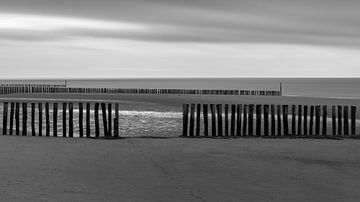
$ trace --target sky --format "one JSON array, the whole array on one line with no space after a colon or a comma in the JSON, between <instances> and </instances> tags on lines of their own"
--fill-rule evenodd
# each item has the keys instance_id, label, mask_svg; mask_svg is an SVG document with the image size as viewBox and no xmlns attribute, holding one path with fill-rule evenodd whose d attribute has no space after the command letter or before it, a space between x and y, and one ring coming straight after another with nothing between
<instances>
[{"instance_id":1,"label":"sky","mask_svg":"<svg viewBox=\"0 0 360 202\"><path fill-rule=\"evenodd\" d=\"M146 77L360 77L360 0L354 0L139 0L0 0L0 78L123 78Z\"/></svg>"}]
</instances>

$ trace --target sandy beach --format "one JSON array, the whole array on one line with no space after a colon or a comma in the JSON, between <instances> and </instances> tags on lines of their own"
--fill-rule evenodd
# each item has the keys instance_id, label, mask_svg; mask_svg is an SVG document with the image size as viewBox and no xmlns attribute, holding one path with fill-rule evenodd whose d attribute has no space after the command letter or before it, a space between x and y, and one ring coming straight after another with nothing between
<instances>
[{"instance_id":1,"label":"sandy beach","mask_svg":"<svg viewBox=\"0 0 360 202\"><path fill-rule=\"evenodd\" d=\"M360 201L360 193L355 190L360 184L360 140L298 139L268 139L244 138L232 139L154 138L126 138L114 140L69 138L4 136L0 135L0 159L3 166L0 167L1 189L0 199L8 201L208 201ZM133 95L85 95L67 94L43 95L32 94L22 95L2 95L1 100L17 100L48 99L57 101L68 100L83 100L96 101L100 100L156 103L165 106L171 106L176 110L181 111L181 103L241 103L266 104L359 105L360 101L355 99L288 97L225 96Z\"/></svg>"},{"instance_id":2,"label":"sandy beach","mask_svg":"<svg viewBox=\"0 0 360 202\"><path fill-rule=\"evenodd\" d=\"M114 140L77 139L69 138L21 137L0 136L0 158L1 162L0 173L1 178L0 182L1 190L0 197L2 201L359 201L360 193L356 191L360 184L360 141L349 140L337 141L333 140L275 139L194 139L174 138L164 139L134 138Z\"/></svg>"}]
</instances>

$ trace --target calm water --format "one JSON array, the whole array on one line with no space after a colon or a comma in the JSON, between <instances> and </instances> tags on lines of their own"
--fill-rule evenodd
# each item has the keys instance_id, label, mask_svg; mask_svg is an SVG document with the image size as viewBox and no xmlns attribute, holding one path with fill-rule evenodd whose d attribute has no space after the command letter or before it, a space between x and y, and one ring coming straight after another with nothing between
<instances>
[{"instance_id":1,"label":"calm water","mask_svg":"<svg viewBox=\"0 0 360 202\"><path fill-rule=\"evenodd\" d=\"M172 79L115 79L81 80L68 80L68 86L75 87L103 87L126 88L183 88L216 89L270 89L274 90L278 89L281 81L283 84L283 91L284 95L295 96L326 97L360 98L360 78L227 78L225 79L221 78L199 79L198 78L184 79L170 78ZM47 80L43 81L25 80L2 80L0 83L51 83L59 84L64 82L61 80Z\"/></svg>"},{"instance_id":2,"label":"calm water","mask_svg":"<svg viewBox=\"0 0 360 202\"><path fill-rule=\"evenodd\" d=\"M321 78L301 79L280 78L261 79L248 78L244 79L119 79L97 80L68 80L68 86L75 87L103 87L126 88L190 88L213 89L270 89L274 90L279 89L279 83L283 82L283 91L284 95L293 96L328 97L360 98L360 78L338 79ZM181 134L182 120L180 109L173 106L169 106L156 103L140 102L129 102L123 101L119 103L120 105L120 132L122 136L177 136ZM59 84L64 81L59 80L48 80L44 81L16 80L6 81L2 80L0 83L53 83ZM78 111L74 110L74 133L78 135ZM62 136L62 111L59 109L58 116L59 123L58 128L58 135ZM91 121L92 133L94 133L94 114L91 110ZM2 122L2 116L3 110L1 107L0 112L0 122ZM100 125L102 125L101 112L100 113ZM28 109L28 117L30 117L30 109ZM46 130L43 127L43 135ZM28 126L30 126L30 122L27 122Z\"/></svg>"}]
</instances>

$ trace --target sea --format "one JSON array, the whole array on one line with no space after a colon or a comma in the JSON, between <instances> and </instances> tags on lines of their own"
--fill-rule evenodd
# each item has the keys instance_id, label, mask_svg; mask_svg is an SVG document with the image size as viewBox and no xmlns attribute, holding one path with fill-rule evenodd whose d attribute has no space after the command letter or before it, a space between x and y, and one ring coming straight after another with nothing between
<instances>
[{"instance_id":1,"label":"sea","mask_svg":"<svg viewBox=\"0 0 360 202\"><path fill-rule=\"evenodd\" d=\"M0 84L14 83L49 84L62 84L66 83L68 87L87 87L132 88L171 88L194 89L225 89L258 90L279 90L282 83L283 95L287 96L316 97L324 97L352 99L360 99L360 78L150 78L139 78L135 79L59 79L53 80L49 79L45 80L1 80ZM175 137L181 135L182 123L181 107L178 108L157 103L119 101L120 107L120 132L121 136L144 136L167 137ZM78 111L75 105L74 118L74 131L76 137L79 131L78 122ZM62 133L62 110L59 110L58 115L59 124L58 129L60 137ZM91 109L91 131L94 131L94 111ZM2 123L2 117L3 109L1 108L0 123ZM43 135L45 132L45 128L43 128ZM38 115L36 115L36 123L37 119ZM27 112L30 113L30 108ZM53 115L50 109L51 116Z\"/></svg>"},{"instance_id":2,"label":"sea","mask_svg":"<svg viewBox=\"0 0 360 202\"><path fill-rule=\"evenodd\" d=\"M360 98L360 78L133 78L129 79L67 79L66 82L68 87L94 87L129 88L176 88L199 89L225 89L276 90L280 89L280 83L282 83L283 89L283 95L288 96L324 97L356 98ZM61 84L65 83L65 79L57 79L53 80L47 79L49 80L0 80L0 83L36 83Z\"/></svg>"}]
</instances>

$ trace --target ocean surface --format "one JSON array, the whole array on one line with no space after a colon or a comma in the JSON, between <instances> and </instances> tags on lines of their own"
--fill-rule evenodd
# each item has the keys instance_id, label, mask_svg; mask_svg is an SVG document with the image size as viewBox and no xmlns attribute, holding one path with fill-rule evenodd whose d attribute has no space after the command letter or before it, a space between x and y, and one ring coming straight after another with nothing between
<instances>
[{"instance_id":1,"label":"ocean surface","mask_svg":"<svg viewBox=\"0 0 360 202\"><path fill-rule=\"evenodd\" d=\"M283 95L290 96L324 97L358 98L360 98L360 78L186 78L170 78L168 79L80 79L71 79L67 80L67 85L70 87L103 87L126 88L180 88L203 89L246 89L255 90L259 89L264 90L278 90L281 82L283 85ZM65 80L0 80L0 83L38 83L63 84Z\"/></svg>"},{"instance_id":2,"label":"ocean surface","mask_svg":"<svg viewBox=\"0 0 360 202\"><path fill-rule=\"evenodd\" d=\"M188 79L175 79L117 79L67 80L67 85L71 87L102 87L125 88L183 88L206 89L249 89L253 90L260 89L278 90L281 82L283 86L283 94L287 96L327 97L356 98L360 98L360 78L257 78L237 78L225 79L221 78L207 79L198 79L194 78ZM119 101L120 107L120 132L121 136L154 136L158 137L163 136L181 136L182 122L181 106L177 107L156 103ZM35 83L62 84L65 80L1 80L0 83ZM79 133L78 122L78 112L75 105L74 118L74 131L76 137ZM58 135L62 136L62 111L60 106L58 117ZM94 132L94 111L91 109L91 126L92 135ZM0 123L2 123L2 117L3 109L1 106L0 111ZM28 107L28 117L31 117L30 110ZM100 128L102 123L100 110ZM30 119L26 125L30 126ZM43 134L45 134L45 128L43 128ZM38 118L38 114L36 114L36 119ZM51 103L50 109L53 108ZM30 127L28 131L30 135ZM51 115L52 118L52 111L50 111Z\"/></svg>"}]
</instances>

